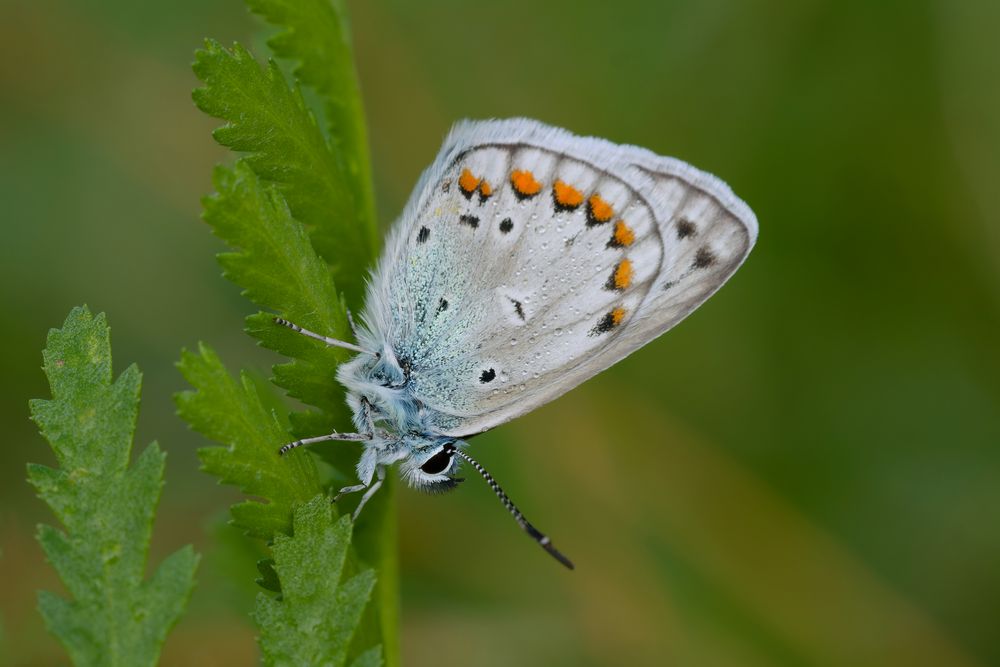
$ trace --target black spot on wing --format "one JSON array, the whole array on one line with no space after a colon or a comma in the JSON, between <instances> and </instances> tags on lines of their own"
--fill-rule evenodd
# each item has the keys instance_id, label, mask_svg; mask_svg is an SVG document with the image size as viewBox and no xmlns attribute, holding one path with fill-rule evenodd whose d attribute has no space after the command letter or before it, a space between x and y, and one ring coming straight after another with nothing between
<instances>
[{"instance_id":1,"label":"black spot on wing","mask_svg":"<svg viewBox=\"0 0 1000 667\"><path fill-rule=\"evenodd\" d=\"M516 299L510 298L510 300L518 317L523 321L526 319L524 313L522 303Z\"/></svg>"},{"instance_id":2,"label":"black spot on wing","mask_svg":"<svg viewBox=\"0 0 1000 667\"><path fill-rule=\"evenodd\" d=\"M577 210L580 207L580 203L561 203L553 194L553 208L556 213L572 212ZM590 224L588 221L588 227Z\"/></svg>"},{"instance_id":3,"label":"black spot on wing","mask_svg":"<svg viewBox=\"0 0 1000 667\"><path fill-rule=\"evenodd\" d=\"M422 226L419 231L417 237L417 242L422 244L428 240L430 234L430 230L426 226Z\"/></svg>"},{"instance_id":4,"label":"black spot on wing","mask_svg":"<svg viewBox=\"0 0 1000 667\"><path fill-rule=\"evenodd\" d=\"M706 268L714 264L718 258L706 247L701 247L697 252L692 265L693 268L698 269Z\"/></svg>"},{"instance_id":5,"label":"black spot on wing","mask_svg":"<svg viewBox=\"0 0 1000 667\"><path fill-rule=\"evenodd\" d=\"M697 233L697 229L694 223L685 218L680 218L677 223L677 235L678 239L684 239Z\"/></svg>"},{"instance_id":6,"label":"black spot on wing","mask_svg":"<svg viewBox=\"0 0 1000 667\"><path fill-rule=\"evenodd\" d=\"M496 371L492 368L483 371L480 376L480 382L484 384L488 383L494 380L496 376Z\"/></svg>"},{"instance_id":7,"label":"black spot on wing","mask_svg":"<svg viewBox=\"0 0 1000 667\"><path fill-rule=\"evenodd\" d=\"M460 215L460 223L468 225L474 229L478 228L479 224L479 218L475 216L469 215Z\"/></svg>"},{"instance_id":8,"label":"black spot on wing","mask_svg":"<svg viewBox=\"0 0 1000 667\"><path fill-rule=\"evenodd\" d=\"M438 305L437 312L438 315L446 311L449 307L449 303L445 298L441 298Z\"/></svg>"},{"instance_id":9,"label":"black spot on wing","mask_svg":"<svg viewBox=\"0 0 1000 667\"><path fill-rule=\"evenodd\" d=\"M513 223L510 217L504 219L500 222L499 227L500 231L504 234L508 234L513 228Z\"/></svg>"},{"instance_id":10,"label":"black spot on wing","mask_svg":"<svg viewBox=\"0 0 1000 667\"><path fill-rule=\"evenodd\" d=\"M604 316L590 332L591 337L610 331L615 328L616 324L613 312L609 312Z\"/></svg>"}]
</instances>

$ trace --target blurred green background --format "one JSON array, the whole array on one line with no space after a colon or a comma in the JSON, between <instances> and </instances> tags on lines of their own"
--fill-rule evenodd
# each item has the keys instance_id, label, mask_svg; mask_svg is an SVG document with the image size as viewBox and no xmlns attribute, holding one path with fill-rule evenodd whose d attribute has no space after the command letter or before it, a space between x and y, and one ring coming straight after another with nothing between
<instances>
[{"instance_id":1,"label":"blurred green background","mask_svg":"<svg viewBox=\"0 0 1000 667\"><path fill-rule=\"evenodd\" d=\"M351 3L357 56L366 101L383 225L391 222L456 118L522 115L676 156L719 175L758 213L762 237L746 265L722 291L680 327L569 395L474 442L476 454L530 516L579 566L567 574L519 532L486 486L472 479L454 494L436 497L400 492L404 655L407 665L1000 665L1000 142L1000 4L995 2L731 1L504 2L366 0ZM238 0L4 0L0 6L0 244L2 449L0 453L0 659L17 666L66 663L34 608L36 588L61 589L33 537L36 522L53 520L24 481L26 461L51 462L50 452L27 418L27 398L48 395L39 360L46 332L80 302L109 314L118 371L137 360L146 376L137 442L158 439L170 456L152 557L192 541L206 556L189 612L166 643L166 665L248 665L257 659L249 616L252 573L233 566L234 537L221 525L234 494L198 471L195 449L205 443L174 416L170 395L184 386L173 365L181 348L205 339L231 365L265 369L276 360L240 331L249 306L221 276L212 255L221 248L197 217L213 163L231 158L208 137L214 124L190 103L192 53L206 35L261 47L258 26Z\"/></svg>"}]
</instances>

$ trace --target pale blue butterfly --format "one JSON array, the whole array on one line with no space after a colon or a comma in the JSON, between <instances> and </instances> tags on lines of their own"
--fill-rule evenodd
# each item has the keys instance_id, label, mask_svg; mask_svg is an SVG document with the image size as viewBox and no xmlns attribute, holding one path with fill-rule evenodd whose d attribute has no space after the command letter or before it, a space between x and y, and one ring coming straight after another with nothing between
<instances>
[{"instance_id":1,"label":"pale blue butterfly","mask_svg":"<svg viewBox=\"0 0 1000 667\"><path fill-rule=\"evenodd\" d=\"M572 563L526 520L490 475L466 453L463 439L508 421L558 397L674 326L718 289L744 261L757 237L755 214L723 182L680 161L656 155L645 149L580 136L527 119L461 122L452 129L433 165L423 174L399 220L395 224L370 282L355 345L310 332L277 317L276 322L324 342L361 353L338 369L358 434L333 433L286 444L281 451L324 440L361 440L365 448L356 469L361 483L341 489L339 495L365 490L354 517L384 480L386 467L398 462L400 474L415 488L444 491L457 485L454 473L464 459L484 477L522 528L561 563L572 569Z\"/></svg>"}]
</instances>

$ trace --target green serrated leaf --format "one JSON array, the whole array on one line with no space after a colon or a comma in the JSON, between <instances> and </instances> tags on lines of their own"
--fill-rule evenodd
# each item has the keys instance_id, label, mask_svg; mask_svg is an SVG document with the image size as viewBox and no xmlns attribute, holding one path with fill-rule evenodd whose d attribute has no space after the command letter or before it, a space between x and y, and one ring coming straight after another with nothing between
<instances>
[{"instance_id":1,"label":"green serrated leaf","mask_svg":"<svg viewBox=\"0 0 1000 667\"><path fill-rule=\"evenodd\" d=\"M359 211L363 208L339 159L330 148L297 89L289 86L279 68L273 62L262 68L246 49L236 43L231 51L208 39L204 49L197 51L193 70L205 86L194 91L193 100L203 112L227 122L212 134L218 142L234 150L247 153L245 162L260 178L277 185L295 219L306 225L316 251L328 264L338 287L346 293L351 303L361 304L365 272L358 270L358 264L367 265L375 254L374 228Z\"/></svg>"},{"instance_id":2,"label":"green serrated leaf","mask_svg":"<svg viewBox=\"0 0 1000 667\"><path fill-rule=\"evenodd\" d=\"M353 526L347 515L334 522L329 500L321 494L295 510L294 536L276 535L274 542L274 569L279 579L282 591L280 600L265 593L259 593L254 617L260 629L260 643L265 662L270 665L310 665L338 667L346 663L350 643L375 583L374 571L368 569L342 581Z\"/></svg>"},{"instance_id":3,"label":"green serrated leaf","mask_svg":"<svg viewBox=\"0 0 1000 667\"><path fill-rule=\"evenodd\" d=\"M165 559L148 581L144 580L153 520L163 482L165 455L155 442L144 450L132 467L128 467L138 409L141 376L134 364L113 381L109 330L103 314L94 317L85 306L73 309L61 330L50 331L43 357L53 399L31 401L31 414L55 452L59 469L29 463L28 477L42 499L49 504L65 530L39 525L38 540L71 595L69 600L44 591L39 593L39 608L50 631L62 642L75 665L155 665L167 634L185 608L192 589L198 557L188 545Z\"/></svg>"},{"instance_id":4,"label":"green serrated leaf","mask_svg":"<svg viewBox=\"0 0 1000 667\"><path fill-rule=\"evenodd\" d=\"M260 307L276 311L302 326L335 337L351 339L345 307L336 290L326 265L316 253L301 225L293 219L280 193L272 186L264 185L242 159L232 168L218 167L214 174L216 193L204 199L204 218L216 234L236 250L218 256L226 277L244 288L244 294ZM342 424L349 423L342 390L334 380L337 364L350 356L344 349L325 346L274 323L270 313L258 313L247 318L247 328L263 345L296 360L274 367L275 382L295 398L319 408Z\"/></svg>"},{"instance_id":5,"label":"green serrated leaf","mask_svg":"<svg viewBox=\"0 0 1000 667\"><path fill-rule=\"evenodd\" d=\"M262 588L277 593L281 592L280 582L274 567L274 558L266 558L264 559L259 559L256 564L257 570L260 576L254 581Z\"/></svg>"},{"instance_id":6,"label":"green serrated leaf","mask_svg":"<svg viewBox=\"0 0 1000 667\"><path fill-rule=\"evenodd\" d=\"M279 457L276 449L288 437L276 416L264 407L251 378L244 374L238 383L231 378L217 355L208 346L200 345L198 355L185 350L178 365L183 375L196 391L181 392L175 398L180 415L191 427L210 438L228 445L204 448L198 451L205 471L219 478L220 482L235 485L254 498L232 506L233 523L252 536L270 540L275 533L290 531L293 507L322 492L315 464L308 453L295 451Z\"/></svg>"},{"instance_id":7,"label":"green serrated leaf","mask_svg":"<svg viewBox=\"0 0 1000 667\"><path fill-rule=\"evenodd\" d=\"M359 307L363 277L374 256L377 240L364 117L349 43L344 5L338 0L247 0L252 9L283 29L270 43L278 56L299 62L292 87L273 63L261 68L242 46L227 50L211 41L196 55L195 72L205 85L193 94L199 108L228 123L214 134L221 143L246 154L234 167L215 172L216 194L205 200L205 219L234 250L220 257L226 276L246 290L246 295L264 310L273 310L307 328L340 339L353 340L346 324L345 302ZM389 479L357 524L357 549L351 549L348 567L354 573L363 562L380 569L375 602L354 621L354 645L346 655L366 665L382 661L398 666L398 573L393 485ZM274 383L315 409L286 416L296 436L310 436L345 428L349 420L341 389L335 381L336 364L349 356L274 325L271 315L263 311L247 318L247 331L265 346L295 360L274 368ZM272 494L290 491L258 488L276 462L271 451L242 445L234 461L232 435L211 427L213 411L230 409L215 397L206 397L195 427L228 447L202 456L207 470L271 503L249 502L232 508L234 522L261 537L288 532L289 510L300 500L280 504L286 527L276 529ZM353 482L358 444L341 443L313 450L335 465L335 478ZM308 86L322 104L329 131L327 142L302 97L299 84ZM271 562L260 563L261 587L274 590L282 586ZM382 650L359 657L358 649L380 643ZM319 491L310 479L300 490L311 497ZM256 435L276 446L284 440L266 436L262 427Z\"/></svg>"},{"instance_id":8,"label":"green serrated leaf","mask_svg":"<svg viewBox=\"0 0 1000 667\"><path fill-rule=\"evenodd\" d=\"M268 40L268 44L278 57L297 61L294 76L301 82L316 91L322 101L334 152L360 201L357 223L369 227L374 241L376 226L374 198L370 174L371 169L362 98L351 51L350 31L345 3L341 0L246 0L251 10L282 30Z\"/></svg>"}]
</instances>

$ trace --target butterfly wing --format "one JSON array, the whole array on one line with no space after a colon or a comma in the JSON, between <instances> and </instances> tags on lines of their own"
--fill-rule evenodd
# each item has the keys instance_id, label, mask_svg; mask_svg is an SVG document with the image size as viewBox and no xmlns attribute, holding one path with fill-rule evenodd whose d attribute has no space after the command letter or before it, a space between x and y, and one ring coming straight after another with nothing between
<instances>
[{"instance_id":1,"label":"butterfly wing","mask_svg":"<svg viewBox=\"0 0 1000 667\"><path fill-rule=\"evenodd\" d=\"M644 149L578 136L528 119L460 123L453 129L434 164L424 174L392 234L370 284L364 317L374 345L389 344L410 372L409 390L428 410L429 426L440 434L461 437L487 430L552 400L671 328L717 290L742 263L756 240L757 224L753 213L721 181L682 162L658 156Z\"/></svg>"}]
</instances>

